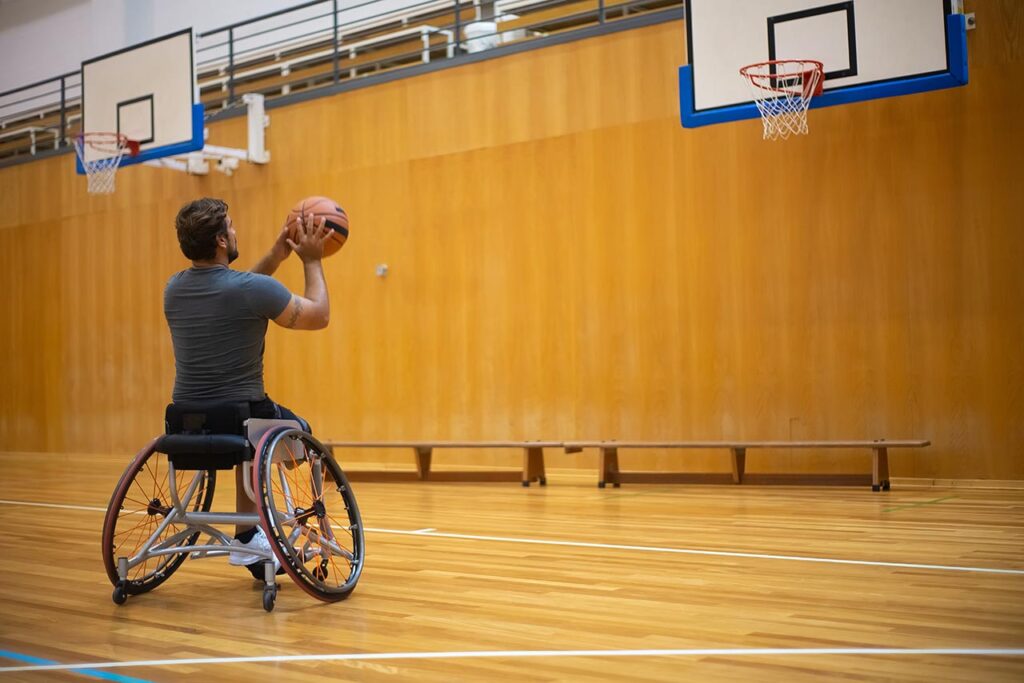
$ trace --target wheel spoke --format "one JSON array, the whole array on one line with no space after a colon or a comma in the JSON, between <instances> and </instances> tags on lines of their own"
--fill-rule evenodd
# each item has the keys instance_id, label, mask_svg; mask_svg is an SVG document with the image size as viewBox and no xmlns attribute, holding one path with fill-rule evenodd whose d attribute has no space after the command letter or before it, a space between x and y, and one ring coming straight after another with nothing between
<instances>
[{"instance_id":1,"label":"wheel spoke","mask_svg":"<svg viewBox=\"0 0 1024 683\"><path fill-rule=\"evenodd\" d=\"M132 498L126 497L122 500L129 502L142 506L142 511L148 510L150 504L150 500L142 501Z\"/></svg>"},{"instance_id":2,"label":"wheel spoke","mask_svg":"<svg viewBox=\"0 0 1024 683\"><path fill-rule=\"evenodd\" d=\"M347 574L340 569L335 561L333 553L328 553L328 559L329 563L335 570L336 576L343 577L347 580ZM344 580L340 583L344 584Z\"/></svg>"},{"instance_id":3,"label":"wheel spoke","mask_svg":"<svg viewBox=\"0 0 1024 683\"><path fill-rule=\"evenodd\" d=\"M148 495L138 478L138 475L141 475L142 471L140 470L133 479L132 483L139 491L144 499L146 499L148 505L148 501L152 499L152 496Z\"/></svg>"},{"instance_id":4,"label":"wheel spoke","mask_svg":"<svg viewBox=\"0 0 1024 683\"><path fill-rule=\"evenodd\" d=\"M143 517L135 526L129 529L124 530L114 534L114 538L130 533L137 530L142 526L148 524L150 520L149 521L148 517Z\"/></svg>"}]
</instances>

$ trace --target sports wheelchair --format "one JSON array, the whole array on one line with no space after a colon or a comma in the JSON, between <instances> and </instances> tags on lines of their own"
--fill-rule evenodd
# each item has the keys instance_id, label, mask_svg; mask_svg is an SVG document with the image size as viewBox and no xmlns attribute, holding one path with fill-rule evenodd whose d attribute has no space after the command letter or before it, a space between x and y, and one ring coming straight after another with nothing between
<instances>
[{"instance_id":1,"label":"sports wheelchair","mask_svg":"<svg viewBox=\"0 0 1024 683\"><path fill-rule=\"evenodd\" d=\"M295 420L251 418L249 403L224 403L211 405L168 405L166 412L166 434L153 439L133 459L118 482L107 509L102 532L103 559L107 575L114 586L112 600L120 606L130 597L151 591L168 579L186 560L245 552L264 565L263 609L272 612L276 598L274 555L287 575L310 596L331 603L350 596L362 572L364 553L363 529L356 499L343 472L327 449ZM257 513L211 512L217 472L241 467L245 493L256 505ZM231 545L233 537L212 526L219 524L258 525L270 540L271 552Z\"/></svg>"}]
</instances>

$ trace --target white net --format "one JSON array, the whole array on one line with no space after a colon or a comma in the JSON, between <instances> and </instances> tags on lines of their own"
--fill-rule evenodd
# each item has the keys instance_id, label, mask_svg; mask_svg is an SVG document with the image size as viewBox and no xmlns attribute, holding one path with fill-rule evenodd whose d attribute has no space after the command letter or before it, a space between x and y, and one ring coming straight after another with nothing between
<instances>
[{"instance_id":1,"label":"white net","mask_svg":"<svg viewBox=\"0 0 1024 683\"><path fill-rule=\"evenodd\" d=\"M810 60L785 60L754 64L740 69L740 73L748 82L754 99L762 118L764 139L786 139L792 135L799 135L808 133L807 112L813 96L821 94L823 82L823 66L821 62Z\"/></svg>"},{"instance_id":2,"label":"white net","mask_svg":"<svg viewBox=\"0 0 1024 683\"><path fill-rule=\"evenodd\" d=\"M129 149L131 144L127 137L114 133L85 133L75 137L74 142L76 153L85 171L87 178L87 189L90 194L109 194L115 191L115 177L124 153Z\"/></svg>"}]
</instances>

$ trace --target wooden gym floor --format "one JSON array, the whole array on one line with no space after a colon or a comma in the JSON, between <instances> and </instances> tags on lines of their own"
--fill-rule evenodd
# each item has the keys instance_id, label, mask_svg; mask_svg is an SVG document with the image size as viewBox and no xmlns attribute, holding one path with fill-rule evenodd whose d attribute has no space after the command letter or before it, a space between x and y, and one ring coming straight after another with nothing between
<instances>
[{"instance_id":1,"label":"wooden gym floor","mask_svg":"<svg viewBox=\"0 0 1024 683\"><path fill-rule=\"evenodd\" d=\"M876 495L865 489L633 485L598 491L593 474L551 473L547 488L499 484L358 484L356 490L367 528L367 564L359 585L348 602L321 604L284 582L273 614L262 612L258 585L223 558L188 562L161 588L116 607L101 563L99 541L103 510L125 460L108 456L0 454L0 682L64 680L175 681L194 674L194 680L398 681L787 680L1024 681L1024 490L898 488ZM220 478L215 509L233 500L228 477Z\"/></svg>"}]
</instances>

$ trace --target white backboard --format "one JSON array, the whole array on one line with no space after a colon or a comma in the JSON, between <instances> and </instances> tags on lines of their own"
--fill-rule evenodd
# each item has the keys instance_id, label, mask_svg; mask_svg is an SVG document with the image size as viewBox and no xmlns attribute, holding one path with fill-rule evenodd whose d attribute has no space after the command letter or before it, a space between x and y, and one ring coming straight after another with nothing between
<instances>
[{"instance_id":1,"label":"white backboard","mask_svg":"<svg viewBox=\"0 0 1024 683\"><path fill-rule=\"evenodd\" d=\"M680 73L681 101L684 124L689 113L693 126L757 116L746 81L738 74L741 67L759 62L787 59L814 60L824 62L824 94L817 107L920 91L966 83L966 39L949 40L956 26L951 0L687 0L686 7L688 65ZM960 51L963 58L962 79L957 73ZM719 120L715 120L715 110L730 110ZM828 96L846 90L844 97Z\"/></svg>"},{"instance_id":2,"label":"white backboard","mask_svg":"<svg viewBox=\"0 0 1024 683\"><path fill-rule=\"evenodd\" d=\"M203 147L203 126L202 105L198 104L192 29L187 29L82 62L83 132L113 132L125 135L140 143L140 154L133 158L127 156L121 161L122 165L194 151ZM87 159L103 158L101 152L86 148ZM78 173L83 172L79 162Z\"/></svg>"}]
</instances>

